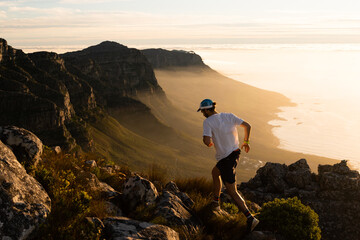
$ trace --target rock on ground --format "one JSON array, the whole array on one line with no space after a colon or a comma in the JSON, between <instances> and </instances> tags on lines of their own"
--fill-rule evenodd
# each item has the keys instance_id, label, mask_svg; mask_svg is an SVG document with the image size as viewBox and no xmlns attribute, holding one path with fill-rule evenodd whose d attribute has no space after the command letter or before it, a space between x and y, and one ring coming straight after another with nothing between
<instances>
[{"instance_id":1,"label":"rock on ground","mask_svg":"<svg viewBox=\"0 0 360 240\"><path fill-rule=\"evenodd\" d=\"M135 240L139 239L164 240L179 240L179 234L170 228L162 225L158 225L145 222L142 222L123 217L112 217L104 219L104 223L105 227L104 231L106 239L111 240Z\"/></svg>"},{"instance_id":2,"label":"rock on ground","mask_svg":"<svg viewBox=\"0 0 360 240\"><path fill-rule=\"evenodd\" d=\"M17 160L11 149L0 141L0 239L24 239L42 222L43 222L50 212L51 206L51 201L48 195L43 188L34 178L27 174L24 168Z\"/></svg>"},{"instance_id":3,"label":"rock on ground","mask_svg":"<svg viewBox=\"0 0 360 240\"><path fill-rule=\"evenodd\" d=\"M193 214L191 209L194 204L193 200L185 193L181 192L178 188L174 182L169 182L165 187L162 194L159 198L156 208L155 215L163 217L171 226L178 227L184 227L188 232L192 233L196 233L200 228L200 220Z\"/></svg>"},{"instance_id":4,"label":"rock on ground","mask_svg":"<svg viewBox=\"0 0 360 240\"><path fill-rule=\"evenodd\" d=\"M17 159L20 162L27 168L31 166L36 166L40 159L40 157L43 151L43 145L40 139L36 135L29 131L25 129L12 126L5 126L0 128L0 140L11 148Z\"/></svg>"},{"instance_id":5,"label":"rock on ground","mask_svg":"<svg viewBox=\"0 0 360 240\"><path fill-rule=\"evenodd\" d=\"M152 183L148 180L141 177L137 175L135 175L127 180L124 186L123 195L123 201L128 207L130 211L135 209L138 205L142 204L149 205L155 204L156 199L159 195L156 188L153 183Z\"/></svg>"}]
</instances>

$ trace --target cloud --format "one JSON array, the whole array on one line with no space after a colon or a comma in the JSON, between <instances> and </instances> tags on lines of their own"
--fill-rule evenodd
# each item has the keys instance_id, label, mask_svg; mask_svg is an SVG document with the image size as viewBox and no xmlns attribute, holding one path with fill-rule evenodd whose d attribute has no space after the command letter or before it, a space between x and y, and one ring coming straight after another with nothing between
<instances>
[{"instance_id":1,"label":"cloud","mask_svg":"<svg viewBox=\"0 0 360 240\"><path fill-rule=\"evenodd\" d=\"M111 2L128 1L133 1L131 0L116 0L118 1L112 0L61 0L60 3L63 4L77 4L75 5L84 4L91 4L106 3Z\"/></svg>"},{"instance_id":2,"label":"cloud","mask_svg":"<svg viewBox=\"0 0 360 240\"><path fill-rule=\"evenodd\" d=\"M4 8L5 7L10 7L18 5L17 4L17 2L15 1L0 1L0 7Z\"/></svg>"},{"instance_id":3,"label":"cloud","mask_svg":"<svg viewBox=\"0 0 360 240\"><path fill-rule=\"evenodd\" d=\"M0 18L6 18L7 16L6 12L4 11L0 11Z\"/></svg>"},{"instance_id":4,"label":"cloud","mask_svg":"<svg viewBox=\"0 0 360 240\"><path fill-rule=\"evenodd\" d=\"M192 42L209 41L220 42L222 38L230 41L255 41L259 39L282 39L291 41L304 39L309 42L313 38L320 39L322 35L333 39L342 34L341 39L352 41L358 37L356 27L359 19L312 18L300 16L292 18L288 16L277 17L265 16L259 16L246 17L239 15L231 15L227 16L211 14L188 15L184 14L152 14L143 12L86 10L77 7L66 8L65 6L49 8L39 8L27 6L12 6L8 7L8 12L0 11L2 33L4 38L19 39L22 43L31 44L37 43L41 45L51 42L58 44L88 44L97 43L105 39L143 43L147 41L160 42L165 42L169 40L180 42ZM105 0L80 0L80 2L97 3ZM62 2L76 2L68 0L62 0Z\"/></svg>"}]
</instances>

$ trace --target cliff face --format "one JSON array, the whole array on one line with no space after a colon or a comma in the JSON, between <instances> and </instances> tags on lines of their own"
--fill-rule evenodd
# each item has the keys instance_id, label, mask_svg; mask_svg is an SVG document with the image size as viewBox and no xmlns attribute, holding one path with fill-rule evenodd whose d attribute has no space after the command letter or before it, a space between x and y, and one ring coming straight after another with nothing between
<instances>
[{"instance_id":1,"label":"cliff face","mask_svg":"<svg viewBox=\"0 0 360 240\"><path fill-rule=\"evenodd\" d=\"M65 122L69 120L73 116L74 112L70 99L69 93L64 83L54 78L46 72L38 68L28 55L7 45L6 41L1 39L0 86L0 106L2 110L0 117L0 125L15 125L30 129L35 132L49 144L55 144L64 145L66 142L71 149L71 143L73 140L65 126Z\"/></svg>"},{"instance_id":2,"label":"cliff face","mask_svg":"<svg viewBox=\"0 0 360 240\"><path fill-rule=\"evenodd\" d=\"M192 52L173 50L172 51L161 49L146 49L141 51L147 58L151 63L154 68L158 68L181 67L201 67L208 68L208 66L204 64L200 56Z\"/></svg>"},{"instance_id":3,"label":"cliff face","mask_svg":"<svg viewBox=\"0 0 360 240\"><path fill-rule=\"evenodd\" d=\"M136 97L136 94L146 92L151 94L153 93L164 94L161 88L158 84L151 66L144 55L138 50L128 48L118 43L106 41L98 45L90 47L81 51L72 52L61 55L64 58L66 66L72 74L79 75L89 83L95 90L98 99L103 104L109 106L117 105L116 99L120 97Z\"/></svg>"},{"instance_id":4,"label":"cliff face","mask_svg":"<svg viewBox=\"0 0 360 240\"><path fill-rule=\"evenodd\" d=\"M31 54L27 54L8 45L4 39L0 39L0 106L2 110L0 117L0 125L14 125L28 129L34 132L43 140L46 145L59 145L68 149L73 149L78 143L83 147L91 147L91 140L87 128L87 123L99 117L99 113L110 107L121 107L121 102L116 99L134 97L141 92L165 95L158 84L151 66L144 55L136 49L131 49L113 42L104 42L96 46L90 47L81 51L60 55L48 52L39 52Z\"/></svg>"}]
</instances>

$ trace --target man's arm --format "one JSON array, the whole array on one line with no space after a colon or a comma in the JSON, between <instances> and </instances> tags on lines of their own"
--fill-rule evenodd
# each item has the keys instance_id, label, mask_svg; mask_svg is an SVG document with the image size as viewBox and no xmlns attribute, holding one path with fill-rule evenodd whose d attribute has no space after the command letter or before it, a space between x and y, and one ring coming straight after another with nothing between
<instances>
[{"instance_id":1,"label":"man's arm","mask_svg":"<svg viewBox=\"0 0 360 240\"><path fill-rule=\"evenodd\" d=\"M241 146L241 149L245 148L245 152L248 153L250 149L249 142L249 140L251 128L250 124L244 121L240 126L244 128L244 141Z\"/></svg>"},{"instance_id":2,"label":"man's arm","mask_svg":"<svg viewBox=\"0 0 360 240\"><path fill-rule=\"evenodd\" d=\"M203 142L206 146L211 147L213 145L211 137L207 136L203 136Z\"/></svg>"}]
</instances>

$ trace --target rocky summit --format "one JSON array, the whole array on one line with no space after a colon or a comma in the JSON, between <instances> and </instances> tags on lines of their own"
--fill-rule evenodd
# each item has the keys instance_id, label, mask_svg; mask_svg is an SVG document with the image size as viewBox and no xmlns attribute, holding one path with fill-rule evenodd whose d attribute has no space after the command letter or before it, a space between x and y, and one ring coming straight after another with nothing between
<instances>
[{"instance_id":1,"label":"rocky summit","mask_svg":"<svg viewBox=\"0 0 360 240\"><path fill-rule=\"evenodd\" d=\"M258 170L256 176L248 181L243 183L239 186L239 190L245 195L245 198L260 204L270 201L276 198L285 198L297 196L304 204L310 206L319 216L319 225L321 229L322 239L329 240L341 239L348 240L358 239L360 235L360 176L359 172L349 169L346 160L334 165L319 165L318 170L318 174L311 173L310 169L305 159L301 159L295 163L288 166L284 164L272 163L269 162L263 167Z\"/></svg>"},{"instance_id":2,"label":"rocky summit","mask_svg":"<svg viewBox=\"0 0 360 240\"><path fill-rule=\"evenodd\" d=\"M147 58L150 62L154 68L160 68L183 67L197 67L208 68L208 66L204 64L201 57L193 52L191 52L180 50L173 50L171 51L163 49L146 49L141 51Z\"/></svg>"}]
</instances>

